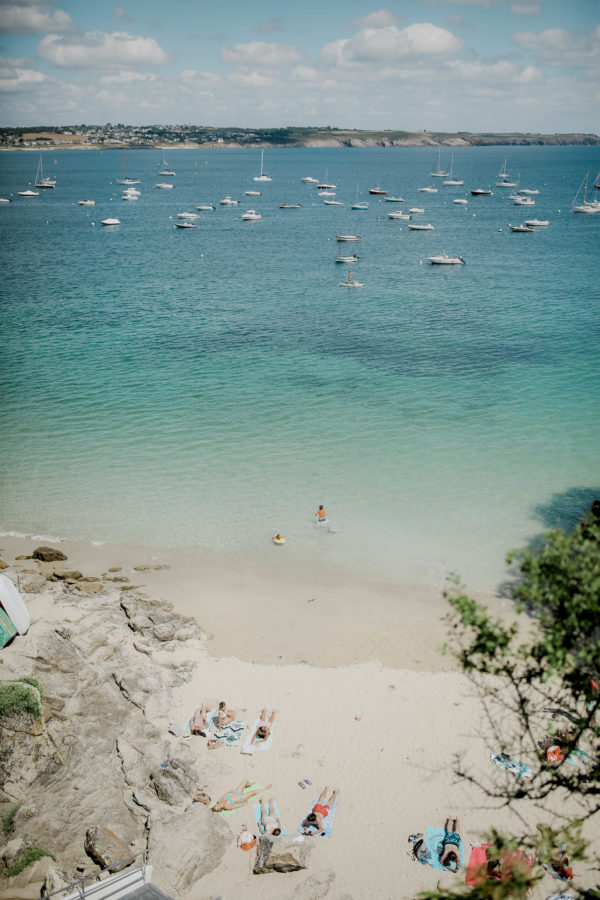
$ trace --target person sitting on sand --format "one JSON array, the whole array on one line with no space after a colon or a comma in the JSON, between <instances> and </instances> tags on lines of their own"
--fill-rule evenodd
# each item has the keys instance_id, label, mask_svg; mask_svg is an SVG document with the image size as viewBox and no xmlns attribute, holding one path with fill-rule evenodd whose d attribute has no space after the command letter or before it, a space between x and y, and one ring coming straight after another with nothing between
<instances>
[{"instance_id":1,"label":"person sitting on sand","mask_svg":"<svg viewBox=\"0 0 600 900\"><path fill-rule=\"evenodd\" d=\"M457 873L460 867L460 856L459 847L460 843L459 828L459 821L457 817L451 818L450 816L446 821L444 828L444 835L442 839L441 850L438 861L448 870Z\"/></svg>"},{"instance_id":2,"label":"person sitting on sand","mask_svg":"<svg viewBox=\"0 0 600 900\"><path fill-rule=\"evenodd\" d=\"M225 701L220 701L217 712L217 720L218 728L221 730L235 720L235 712L231 710L227 709L227 705Z\"/></svg>"},{"instance_id":3,"label":"person sitting on sand","mask_svg":"<svg viewBox=\"0 0 600 900\"><path fill-rule=\"evenodd\" d=\"M324 505L319 505L319 507L315 514L318 518L318 524L324 524L327 518L327 514L323 506Z\"/></svg>"},{"instance_id":4,"label":"person sitting on sand","mask_svg":"<svg viewBox=\"0 0 600 900\"><path fill-rule=\"evenodd\" d=\"M312 810L301 823L301 827L305 835L314 835L323 832L323 822L329 815L331 806L337 798L338 791L334 790L331 794L328 801L326 802L327 787L325 787L321 793L316 804L313 806Z\"/></svg>"},{"instance_id":5,"label":"person sitting on sand","mask_svg":"<svg viewBox=\"0 0 600 900\"><path fill-rule=\"evenodd\" d=\"M266 741L272 729L276 713L274 709L269 719L267 719L267 710L265 707L261 712L259 722L250 742L251 745Z\"/></svg>"},{"instance_id":6,"label":"person sitting on sand","mask_svg":"<svg viewBox=\"0 0 600 900\"><path fill-rule=\"evenodd\" d=\"M268 806L265 802L264 796L260 800L260 818L258 822L259 833L265 835L279 836L282 832L280 818L274 814L275 813L273 799L269 797Z\"/></svg>"},{"instance_id":7,"label":"person sitting on sand","mask_svg":"<svg viewBox=\"0 0 600 900\"><path fill-rule=\"evenodd\" d=\"M257 836L247 831L246 825L242 824L240 833L237 839L237 846L244 851L248 851L256 845L257 841Z\"/></svg>"},{"instance_id":8,"label":"person sitting on sand","mask_svg":"<svg viewBox=\"0 0 600 900\"><path fill-rule=\"evenodd\" d=\"M236 789L225 794L213 805L212 810L216 812L236 810L242 808L250 799L263 791L263 788L258 788L254 790L249 790L253 783L247 780L240 783ZM267 789L271 787L271 785L267 785Z\"/></svg>"},{"instance_id":9,"label":"person sitting on sand","mask_svg":"<svg viewBox=\"0 0 600 900\"><path fill-rule=\"evenodd\" d=\"M209 707L205 703L195 711L190 722L190 734L198 734L204 737L210 725L210 721L208 717Z\"/></svg>"}]
</instances>

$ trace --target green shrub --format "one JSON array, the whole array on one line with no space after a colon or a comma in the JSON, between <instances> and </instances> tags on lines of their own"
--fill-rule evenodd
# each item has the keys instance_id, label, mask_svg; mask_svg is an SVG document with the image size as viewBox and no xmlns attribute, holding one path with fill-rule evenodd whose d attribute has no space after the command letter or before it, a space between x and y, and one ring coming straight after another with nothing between
<instances>
[{"instance_id":1,"label":"green shrub","mask_svg":"<svg viewBox=\"0 0 600 900\"><path fill-rule=\"evenodd\" d=\"M21 677L16 680L19 682L23 682L28 684L36 688L40 694L40 698L43 698L44 692L42 685L36 677L32 675L27 675Z\"/></svg>"},{"instance_id":2,"label":"green shrub","mask_svg":"<svg viewBox=\"0 0 600 900\"><path fill-rule=\"evenodd\" d=\"M29 846L23 851L7 869L7 873L10 878L19 874L28 866L32 863L44 857L49 857L56 861L55 855L51 852L37 846Z\"/></svg>"},{"instance_id":3,"label":"green shrub","mask_svg":"<svg viewBox=\"0 0 600 900\"><path fill-rule=\"evenodd\" d=\"M13 806L3 814L0 821L2 830L5 835L12 833L14 829L14 819L17 813L20 808L20 804L18 804Z\"/></svg>"},{"instance_id":4,"label":"green shrub","mask_svg":"<svg viewBox=\"0 0 600 900\"><path fill-rule=\"evenodd\" d=\"M35 691L31 690L30 686L17 682L0 685L0 718L21 713L27 713L31 715L35 718L41 718L42 712L39 697Z\"/></svg>"}]
</instances>

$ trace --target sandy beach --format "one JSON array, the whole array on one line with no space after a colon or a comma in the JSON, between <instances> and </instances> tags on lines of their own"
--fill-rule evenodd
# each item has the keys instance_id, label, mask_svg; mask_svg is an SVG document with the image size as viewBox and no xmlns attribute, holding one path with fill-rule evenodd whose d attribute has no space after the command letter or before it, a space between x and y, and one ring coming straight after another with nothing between
<instances>
[{"instance_id":1,"label":"sandy beach","mask_svg":"<svg viewBox=\"0 0 600 900\"><path fill-rule=\"evenodd\" d=\"M192 658L196 666L191 682L177 689L173 717L182 727L203 700L212 705L224 698L239 718L251 725L262 708L277 711L271 748L249 757L240 753L238 745L209 750L204 737L170 737L174 751L180 741L193 750L200 765L223 763L232 769L214 778L209 790L213 800L246 778L266 788L264 796L276 799L285 831L293 834L324 786L341 791L331 839L315 838L310 870L288 874L252 875L252 853L243 853L232 840L219 867L202 879L200 897L227 900L287 898L308 875L335 873L328 898L414 898L420 890L452 885L457 877L413 861L407 835L441 825L450 814L459 816L467 861L471 842L481 841L492 827L520 830L548 820L548 814L533 805L525 811L526 824L507 808L493 808L482 790L458 781L451 770L456 755L478 776L496 784L512 776L490 764L491 742L478 695L449 654L441 653L447 636L442 598L422 589L326 579L323 573L245 570L229 571L195 566L192 557L150 555L139 550L63 542L55 545L68 555L69 566L95 576L115 568L150 595L170 600L179 612L193 615L214 637ZM5 536L0 540L1 556L25 570L36 566L18 558L45 541ZM252 804L226 818L235 835L244 823L254 829ZM555 893L557 883L546 875L533 896L538 900ZM40 600L31 604L32 621L52 613ZM578 864L578 888L594 884L593 875ZM183 645L171 650L172 660L187 660L191 651ZM509 615L507 601L490 597L495 613ZM160 871L152 877L160 887Z\"/></svg>"}]
</instances>

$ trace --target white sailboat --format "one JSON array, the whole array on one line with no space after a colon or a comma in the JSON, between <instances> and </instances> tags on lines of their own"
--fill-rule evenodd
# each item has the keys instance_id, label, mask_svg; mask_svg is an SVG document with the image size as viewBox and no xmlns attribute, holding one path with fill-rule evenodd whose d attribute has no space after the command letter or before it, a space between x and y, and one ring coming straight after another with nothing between
<instances>
[{"instance_id":1,"label":"white sailboat","mask_svg":"<svg viewBox=\"0 0 600 900\"><path fill-rule=\"evenodd\" d=\"M259 176L256 176L252 179L256 182L268 182L273 181L271 177L263 173L263 166L264 150L261 150L261 155L260 172Z\"/></svg>"},{"instance_id":2,"label":"white sailboat","mask_svg":"<svg viewBox=\"0 0 600 900\"><path fill-rule=\"evenodd\" d=\"M136 185L140 183L140 180L127 177L126 164L126 151L124 148L124 177L121 179L117 179L116 182L118 184L130 186Z\"/></svg>"},{"instance_id":3,"label":"white sailboat","mask_svg":"<svg viewBox=\"0 0 600 900\"><path fill-rule=\"evenodd\" d=\"M43 172L42 159L42 155L40 154L38 166L34 186L39 189L48 189L55 188L56 184L56 181L48 177L44 177Z\"/></svg>"},{"instance_id":4,"label":"white sailboat","mask_svg":"<svg viewBox=\"0 0 600 900\"><path fill-rule=\"evenodd\" d=\"M431 177L446 177L450 174L448 172L441 169L440 165L440 161L441 149L438 149L438 157L437 170L430 173Z\"/></svg>"},{"instance_id":5,"label":"white sailboat","mask_svg":"<svg viewBox=\"0 0 600 900\"><path fill-rule=\"evenodd\" d=\"M496 182L496 186L501 187L511 187L511 188L516 186L515 182L510 181L506 166L507 166L507 157L505 156L504 162L499 172L498 173L497 177L501 179L500 181Z\"/></svg>"},{"instance_id":6,"label":"white sailboat","mask_svg":"<svg viewBox=\"0 0 600 900\"><path fill-rule=\"evenodd\" d=\"M581 184L573 201L571 209L572 212L590 214L600 213L600 201L598 198L598 193L600 190L600 172L595 180L594 185L595 196L594 200L588 200L587 195L589 176L589 172L587 172L585 177ZM578 203L579 194L581 193L583 187L583 203Z\"/></svg>"},{"instance_id":7,"label":"white sailboat","mask_svg":"<svg viewBox=\"0 0 600 900\"><path fill-rule=\"evenodd\" d=\"M459 186L464 184L464 180L457 180L453 178L453 153L451 156L451 163L449 177L443 181L443 185L452 186Z\"/></svg>"},{"instance_id":8,"label":"white sailboat","mask_svg":"<svg viewBox=\"0 0 600 900\"><path fill-rule=\"evenodd\" d=\"M159 172L159 175L164 176L174 176L176 175L175 171L170 170L168 169L166 161L163 154L162 169L163 170Z\"/></svg>"}]
</instances>

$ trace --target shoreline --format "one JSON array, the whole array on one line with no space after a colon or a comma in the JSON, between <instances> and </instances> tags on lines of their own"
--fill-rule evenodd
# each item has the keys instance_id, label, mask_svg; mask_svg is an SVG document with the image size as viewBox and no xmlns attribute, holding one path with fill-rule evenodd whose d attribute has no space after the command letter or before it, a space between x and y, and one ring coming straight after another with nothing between
<instances>
[{"instance_id":1,"label":"shoreline","mask_svg":"<svg viewBox=\"0 0 600 900\"><path fill-rule=\"evenodd\" d=\"M374 661L391 668L436 672L457 670L452 656L442 651L450 633L443 619L448 609L439 587L362 579L321 569L277 564L272 566L204 559L200 553L150 550L130 547L4 534L0 536L0 556L22 571L37 570L32 560L16 558L29 555L40 545L55 546L67 555L66 567L99 576L113 568L144 594L171 602L178 613L194 617L214 638L206 643L207 654L216 659L229 658L266 665L344 666ZM510 602L496 595L470 592L478 601L486 603L496 616L510 614Z\"/></svg>"}]
</instances>

